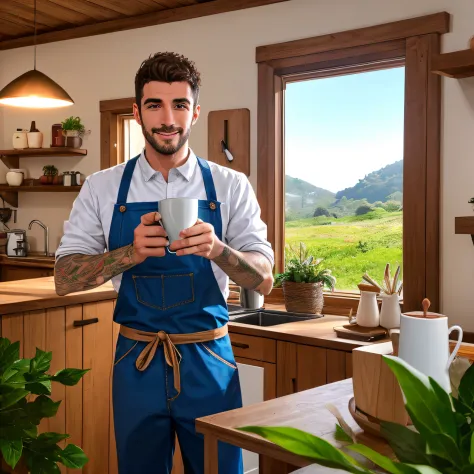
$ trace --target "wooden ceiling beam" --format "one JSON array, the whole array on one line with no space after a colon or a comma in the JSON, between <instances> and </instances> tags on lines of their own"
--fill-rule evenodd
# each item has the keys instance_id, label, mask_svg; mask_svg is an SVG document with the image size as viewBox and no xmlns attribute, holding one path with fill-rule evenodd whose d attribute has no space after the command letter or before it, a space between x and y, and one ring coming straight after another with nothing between
<instances>
[{"instance_id":1,"label":"wooden ceiling beam","mask_svg":"<svg viewBox=\"0 0 474 474\"><path fill-rule=\"evenodd\" d=\"M80 26L62 30L49 32L37 35L37 44L43 44L53 42L109 33L185 20L216 14L261 6L290 1L288 0L214 0L207 2L174 9L170 9L127 18ZM11 49L33 45L34 41L34 36L27 36L8 40L0 42L0 50L4 50Z\"/></svg>"}]
</instances>

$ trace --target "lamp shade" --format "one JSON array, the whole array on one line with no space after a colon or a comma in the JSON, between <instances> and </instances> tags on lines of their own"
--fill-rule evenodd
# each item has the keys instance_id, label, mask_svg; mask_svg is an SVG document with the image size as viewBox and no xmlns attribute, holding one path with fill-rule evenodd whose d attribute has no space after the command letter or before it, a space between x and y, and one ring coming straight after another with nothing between
<instances>
[{"instance_id":1,"label":"lamp shade","mask_svg":"<svg viewBox=\"0 0 474 474\"><path fill-rule=\"evenodd\" d=\"M33 69L23 74L5 86L0 92L0 103L2 104L20 107L35 108L47 108L62 107L75 104L73 100L64 89L46 75L35 69Z\"/></svg>"}]
</instances>

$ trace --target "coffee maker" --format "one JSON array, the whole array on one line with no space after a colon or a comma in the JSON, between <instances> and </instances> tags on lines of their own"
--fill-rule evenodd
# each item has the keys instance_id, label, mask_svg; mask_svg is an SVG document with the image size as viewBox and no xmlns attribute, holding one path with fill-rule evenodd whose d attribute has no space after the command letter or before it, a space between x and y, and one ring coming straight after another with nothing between
<instances>
[{"instance_id":1,"label":"coffee maker","mask_svg":"<svg viewBox=\"0 0 474 474\"><path fill-rule=\"evenodd\" d=\"M6 252L7 256L12 257L27 257L27 244L26 231L21 229L14 229L7 232L7 237Z\"/></svg>"}]
</instances>

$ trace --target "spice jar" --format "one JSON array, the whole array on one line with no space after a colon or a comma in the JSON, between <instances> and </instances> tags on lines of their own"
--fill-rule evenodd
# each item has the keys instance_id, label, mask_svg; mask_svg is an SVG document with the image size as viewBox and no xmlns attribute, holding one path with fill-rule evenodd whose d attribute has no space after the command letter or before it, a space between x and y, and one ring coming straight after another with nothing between
<instances>
[{"instance_id":1,"label":"spice jar","mask_svg":"<svg viewBox=\"0 0 474 474\"><path fill-rule=\"evenodd\" d=\"M71 177L71 186L76 186L76 173L75 171L71 171L70 173Z\"/></svg>"},{"instance_id":2,"label":"spice jar","mask_svg":"<svg viewBox=\"0 0 474 474\"><path fill-rule=\"evenodd\" d=\"M71 177L71 175L69 171L64 171L63 174L63 185L66 186L71 186L72 182Z\"/></svg>"},{"instance_id":3,"label":"spice jar","mask_svg":"<svg viewBox=\"0 0 474 474\"><path fill-rule=\"evenodd\" d=\"M78 171L77 170L75 174L76 178L76 185L78 186L82 184L81 175L82 174Z\"/></svg>"}]
</instances>

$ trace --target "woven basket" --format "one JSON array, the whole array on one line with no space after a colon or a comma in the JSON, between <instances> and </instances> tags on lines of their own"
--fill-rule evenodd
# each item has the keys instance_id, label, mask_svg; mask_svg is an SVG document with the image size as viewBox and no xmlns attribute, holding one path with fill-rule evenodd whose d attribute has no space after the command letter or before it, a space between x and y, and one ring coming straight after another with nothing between
<instances>
[{"instance_id":1,"label":"woven basket","mask_svg":"<svg viewBox=\"0 0 474 474\"><path fill-rule=\"evenodd\" d=\"M299 283L288 281L283 281L282 283L285 305L287 311L299 313L321 314L324 305L323 290L323 286L321 282L315 283Z\"/></svg>"}]
</instances>

